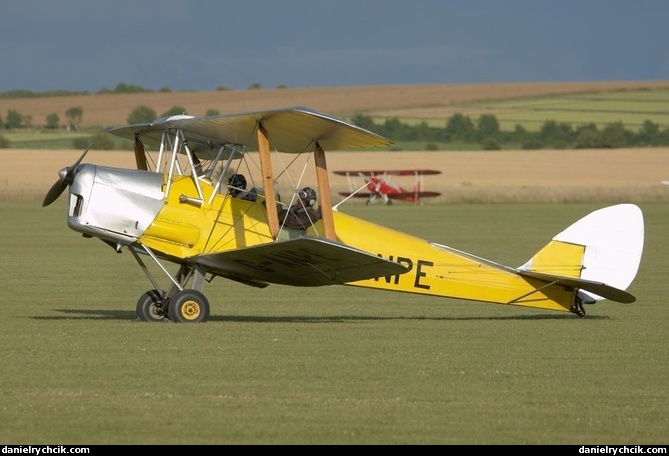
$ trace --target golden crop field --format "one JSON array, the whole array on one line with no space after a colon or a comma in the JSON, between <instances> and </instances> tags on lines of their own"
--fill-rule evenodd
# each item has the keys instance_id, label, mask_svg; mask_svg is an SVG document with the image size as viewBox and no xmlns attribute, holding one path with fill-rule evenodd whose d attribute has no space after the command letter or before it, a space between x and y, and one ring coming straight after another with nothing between
<instances>
[{"instance_id":1,"label":"golden crop field","mask_svg":"<svg viewBox=\"0 0 669 456\"><path fill-rule=\"evenodd\" d=\"M328 154L329 170L430 168L440 170L442 174L425 177L425 189L442 192L442 196L425 202L486 202L645 201L652 202L669 200L669 186L660 183L669 178L669 148L644 148L634 149L499 151L445 151L332 152ZM185 107L189 114L202 115L209 109L217 109L221 114L296 106L305 106L337 116L361 112L379 115L396 115L447 116L456 103L511 99L573 93L667 89L669 81L632 82L542 83L346 87L267 89L232 91L93 95L0 100L0 114L12 108L31 117L35 124L41 124L49 113L63 113L72 106L81 106L83 110L82 127L124 125L129 112L138 105L148 105L160 114L176 105ZM75 150L45 150L0 149L3 166L0 170L0 199L41 199L55 179L57 170L74 162L82 151ZM133 152L103 151L92 150L87 157L88 161L115 166L134 166ZM332 175L331 180L333 195L349 188L345 177ZM414 186L412 181L400 181L401 186Z\"/></svg>"}]
</instances>

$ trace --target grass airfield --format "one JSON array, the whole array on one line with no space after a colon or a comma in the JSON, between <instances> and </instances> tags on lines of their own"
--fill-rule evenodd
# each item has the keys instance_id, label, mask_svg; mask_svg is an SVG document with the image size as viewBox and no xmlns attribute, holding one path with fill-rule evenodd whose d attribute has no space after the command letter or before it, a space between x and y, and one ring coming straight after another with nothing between
<instances>
[{"instance_id":1,"label":"grass airfield","mask_svg":"<svg viewBox=\"0 0 669 456\"><path fill-rule=\"evenodd\" d=\"M668 265L667 261L669 213L666 203L641 203L646 225L645 250L638 276L629 289L637 298L636 304L620 304L605 300L588 307L585 319L571 314L346 287L293 288L274 285L261 290L217 278L204 287L213 309L209 322L197 325L139 323L135 318L135 302L151 285L127 251L119 255L97 239L84 239L66 226L63 198L45 209L36 201L1 201L3 308L0 440L8 444L610 444L664 445L669 434L669 358ZM340 210L511 266L521 265L563 228L607 203L503 203L499 204L345 205Z\"/></svg>"}]
</instances>

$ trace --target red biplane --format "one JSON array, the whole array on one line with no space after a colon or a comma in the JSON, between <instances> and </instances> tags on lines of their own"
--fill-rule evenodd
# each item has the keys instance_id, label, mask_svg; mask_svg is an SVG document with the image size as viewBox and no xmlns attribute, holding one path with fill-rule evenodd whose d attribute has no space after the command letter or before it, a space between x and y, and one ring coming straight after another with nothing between
<instances>
[{"instance_id":1,"label":"red biplane","mask_svg":"<svg viewBox=\"0 0 669 456\"><path fill-rule=\"evenodd\" d=\"M440 174L441 172L436 170L422 169L414 169L410 170L379 170L357 171L334 171L335 174L346 176L348 181L350 191L346 192L339 192L340 196L351 197L367 198L367 205L373 203L377 198L381 198L387 205L391 205L393 200L400 200L413 203L419 203L421 198L426 197L435 197L440 195L440 192L428 191L423 190L423 176ZM414 176L415 182L412 190L405 189L392 181L390 176ZM356 177L362 178L366 184L358 188L354 181Z\"/></svg>"}]
</instances>

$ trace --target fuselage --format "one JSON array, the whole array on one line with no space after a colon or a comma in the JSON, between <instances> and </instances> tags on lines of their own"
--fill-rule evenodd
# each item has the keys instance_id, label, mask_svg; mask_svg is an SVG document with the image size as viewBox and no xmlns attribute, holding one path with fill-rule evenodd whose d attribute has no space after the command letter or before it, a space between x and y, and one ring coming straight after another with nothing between
<instances>
[{"instance_id":1,"label":"fuselage","mask_svg":"<svg viewBox=\"0 0 669 456\"><path fill-rule=\"evenodd\" d=\"M149 171L138 171L85 164L79 166L76 177L69 190L68 225L74 230L120 246L141 243L161 257L178 262L200 255L273 242L267 218L267 210L260 199L253 201L235 199L223 193L215 193L215 188L207 178L199 178L198 185L191 175L173 177L168 186L168 175ZM347 283L351 285L422 294L560 310L569 310L574 294L559 287L542 287L540 282L506 271L449 248L339 212L334 210L333 216L337 241L407 266L409 273ZM323 223L319 220L305 232L281 228L277 240L300 236L323 236Z\"/></svg>"}]
</instances>

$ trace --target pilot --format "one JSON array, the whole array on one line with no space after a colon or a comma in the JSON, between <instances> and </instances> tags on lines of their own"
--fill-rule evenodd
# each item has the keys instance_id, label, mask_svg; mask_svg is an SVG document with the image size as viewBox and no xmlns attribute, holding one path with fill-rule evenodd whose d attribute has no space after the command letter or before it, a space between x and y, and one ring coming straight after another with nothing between
<instances>
[{"instance_id":1,"label":"pilot","mask_svg":"<svg viewBox=\"0 0 669 456\"><path fill-rule=\"evenodd\" d=\"M241 174L233 174L228 181L228 194L235 198L251 201L256 201L257 197L257 191L254 187L249 191L246 190L247 184L246 178Z\"/></svg>"},{"instance_id":2,"label":"pilot","mask_svg":"<svg viewBox=\"0 0 669 456\"><path fill-rule=\"evenodd\" d=\"M317 195L315 190L309 187L305 187L298 192L298 201L289 208L278 207L278 215L279 221L289 228L300 230L305 230L314 223L322 218L322 212L320 207L316 208Z\"/></svg>"}]
</instances>

